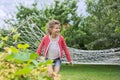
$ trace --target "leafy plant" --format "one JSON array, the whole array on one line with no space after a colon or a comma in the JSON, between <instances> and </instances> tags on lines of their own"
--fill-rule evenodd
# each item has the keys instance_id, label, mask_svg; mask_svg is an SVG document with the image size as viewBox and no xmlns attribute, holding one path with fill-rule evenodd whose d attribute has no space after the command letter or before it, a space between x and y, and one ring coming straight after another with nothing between
<instances>
[{"instance_id":1,"label":"leafy plant","mask_svg":"<svg viewBox=\"0 0 120 80\"><path fill-rule=\"evenodd\" d=\"M36 59L40 56L38 55L34 52L28 49L30 47L29 44L25 43L26 44L22 44L14 45L16 44L8 45L7 41L8 42L10 41L8 41L10 36L8 35L9 36L2 37L1 40L0 47L1 45L0 49L1 48L5 51L1 51L0 54L0 79L3 80L51 80L51 78L47 76L47 66L48 64L52 64L52 60L49 60L45 61L44 57L39 59L39 62L38 59ZM18 40L20 35L16 35L19 34L16 30L15 33L14 31L15 35L13 35L12 39L17 43Z\"/></svg>"},{"instance_id":2,"label":"leafy plant","mask_svg":"<svg viewBox=\"0 0 120 80\"><path fill-rule=\"evenodd\" d=\"M52 61L50 60L47 61L40 59L39 62L37 61L38 55L35 53L31 51L26 48L26 49L23 47L19 47L15 49L12 48L14 47L8 48L8 47L4 49L6 49L6 53L1 53L0 56L1 60L0 58L0 78L3 80L8 80L6 79L15 80L22 80L20 79L24 80L28 79L29 80L33 80L46 79L46 75L48 78L47 73L47 66L48 64L52 64ZM11 53L9 55L7 54L11 49ZM22 46L24 45L28 45L26 44L18 44ZM51 80L49 79L51 78L47 79L47 80ZM20 51L15 51L18 50Z\"/></svg>"}]
</instances>

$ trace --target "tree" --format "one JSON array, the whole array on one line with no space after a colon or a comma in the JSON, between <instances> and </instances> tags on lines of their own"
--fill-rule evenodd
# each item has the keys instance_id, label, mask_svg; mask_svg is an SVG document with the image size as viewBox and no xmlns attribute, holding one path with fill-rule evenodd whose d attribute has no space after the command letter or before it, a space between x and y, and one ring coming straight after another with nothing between
<instances>
[{"instance_id":1,"label":"tree","mask_svg":"<svg viewBox=\"0 0 120 80\"><path fill-rule=\"evenodd\" d=\"M87 35L90 37L88 37L89 41L86 42L86 45L87 49L102 49L111 48L120 47L120 35L119 37L120 33L120 28L119 24L120 26L119 20L120 22L120 17L117 16L120 14L120 7L119 9L120 1L118 0L110 0L112 1L106 0L97 0L99 1L94 0L90 1L92 0L88 0L86 1L87 7L87 11L89 14L89 15L85 20L84 26L87 32L88 29Z\"/></svg>"}]
</instances>

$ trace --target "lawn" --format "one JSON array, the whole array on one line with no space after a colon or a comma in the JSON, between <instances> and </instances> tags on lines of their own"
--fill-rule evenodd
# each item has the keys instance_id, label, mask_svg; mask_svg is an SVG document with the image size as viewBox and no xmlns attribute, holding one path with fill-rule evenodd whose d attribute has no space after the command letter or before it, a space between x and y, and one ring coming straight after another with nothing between
<instances>
[{"instance_id":1,"label":"lawn","mask_svg":"<svg viewBox=\"0 0 120 80\"><path fill-rule=\"evenodd\" d=\"M72 66L70 65L62 64L61 68L60 73L62 76L62 80L120 80L120 66L116 65L76 65Z\"/></svg>"}]
</instances>

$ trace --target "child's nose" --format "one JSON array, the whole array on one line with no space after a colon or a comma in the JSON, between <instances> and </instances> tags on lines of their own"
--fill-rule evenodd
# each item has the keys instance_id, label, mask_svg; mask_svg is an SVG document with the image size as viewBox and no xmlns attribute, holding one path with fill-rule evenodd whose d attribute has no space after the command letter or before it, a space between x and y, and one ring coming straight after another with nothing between
<instances>
[{"instance_id":1,"label":"child's nose","mask_svg":"<svg viewBox=\"0 0 120 80\"><path fill-rule=\"evenodd\" d=\"M60 32L60 28L58 31Z\"/></svg>"}]
</instances>

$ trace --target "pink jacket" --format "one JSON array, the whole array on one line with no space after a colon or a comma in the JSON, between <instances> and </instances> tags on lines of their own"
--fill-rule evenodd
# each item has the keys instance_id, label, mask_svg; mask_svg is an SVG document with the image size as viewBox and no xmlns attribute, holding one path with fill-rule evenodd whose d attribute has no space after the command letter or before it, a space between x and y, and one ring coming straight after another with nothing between
<instances>
[{"instance_id":1,"label":"pink jacket","mask_svg":"<svg viewBox=\"0 0 120 80\"><path fill-rule=\"evenodd\" d=\"M62 51L64 50L66 56L68 61L70 62L72 59L67 47L67 46L64 39L62 35L59 35L59 39L58 43L59 47L60 51L59 49L60 53L60 57L61 59L63 55ZM49 36L50 35L45 35L42 40L39 46L38 45L37 54L39 54L40 55L42 51L43 46L44 48L44 56L46 57L49 46L50 41Z\"/></svg>"}]
</instances>

